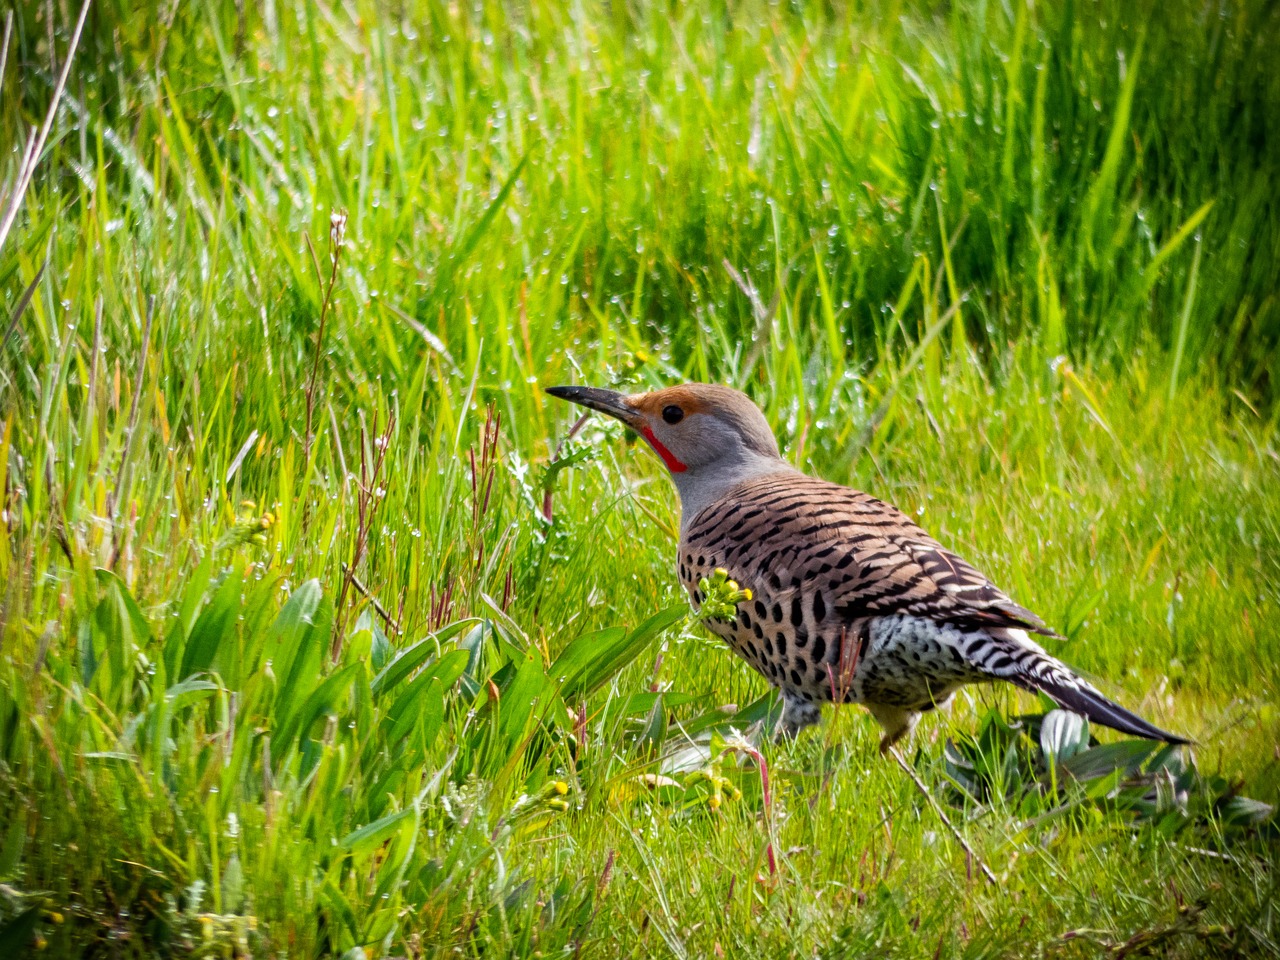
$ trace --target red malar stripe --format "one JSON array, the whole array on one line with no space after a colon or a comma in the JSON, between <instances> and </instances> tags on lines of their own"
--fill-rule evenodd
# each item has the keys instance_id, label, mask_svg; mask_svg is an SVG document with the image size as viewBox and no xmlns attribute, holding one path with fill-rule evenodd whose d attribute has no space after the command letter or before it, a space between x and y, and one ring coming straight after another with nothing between
<instances>
[{"instance_id":1,"label":"red malar stripe","mask_svg":"<svg viewBox=\"0 0 1280 960\"><path fill-rule=\"evenodd\" d=\"M673 455L657 438L650 427L644 426L641 433L662 459L671 472L683 472L687 471L687 466Z\"/></svg>"}]
</instances>

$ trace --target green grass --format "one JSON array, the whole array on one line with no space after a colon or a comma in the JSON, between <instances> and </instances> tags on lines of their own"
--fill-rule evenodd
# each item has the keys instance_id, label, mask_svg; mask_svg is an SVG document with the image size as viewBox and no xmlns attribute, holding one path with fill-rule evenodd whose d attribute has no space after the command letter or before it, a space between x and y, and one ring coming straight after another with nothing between
<instances>
[{"instance_id":1,"label":"green grass","mask_svg":"<svg viewBox=\"0 0 1280 960\"><path fill-rule=\"evenodd\" d=\"M951 786L943 746L1038 704L1009 690L975 689L916 734L914 765L1000 884L988 887L901 769L878 758L872 721L850 708L798 743L765 747L775 793L770 807L731 737L768 710L763 682L688 622L671 567L676 499L658 464L596 420L566 450L571 466L547 469L575 414L539 392L552 383L659 385L692 378L739 384L761 403L795 464L893 500L1067 636L1054 650L1160 726L1194 736L1196 768L1268 803L1280 800L1280 443L1280 74L1280 12L1271 3L882 3L842 6L572 4L136 4L107 0L91 7L53 130L0 262L0 379L0 954L41 946L47 955L437 955L920 956L1277 955L1276 824L1248 830L1166 795L1157 818L1067 785L966 799ZM72 3L18 4L0 78L0 211L51 98L76 13ZM347 215L331 306L325 304L333 211ZM304 429L323 309L312 441Z\"/></svg>"}]
</instances>

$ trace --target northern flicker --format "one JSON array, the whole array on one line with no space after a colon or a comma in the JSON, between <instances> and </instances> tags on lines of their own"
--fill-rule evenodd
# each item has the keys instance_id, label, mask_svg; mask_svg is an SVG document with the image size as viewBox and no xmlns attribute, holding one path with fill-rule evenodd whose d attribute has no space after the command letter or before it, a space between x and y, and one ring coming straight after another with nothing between
<instances>
[{"instance_id":1,"label":"northern flicker","mask_svg":"<svg viewBox=\"0 0 1280 960\"><path fill-rule=\"evenodd\" d=\"M784 706L779 732L792 736L820 719L822 702L862 703L883 726L882 752L912 731L922 713L945 704L962 684L1002 680L1045 694L1062 707L1126 734L1172 743L1187 743L1114 703L1032 639L1032 635L1056 636L1038 616L1013 601L970 564L946 549L898 509L867 494L803 474L783 460L765 416L743 393L721 385L688 384L630 396L606 389L572 386L550 388L548 393L615 417L641 436L666 465L678 491L682 510L676 569L696 608L704 601L698 583L719 567L753 596L738 604L736 619L710 619L709 627L781 693Z\"/></svg>"}]
</instances>

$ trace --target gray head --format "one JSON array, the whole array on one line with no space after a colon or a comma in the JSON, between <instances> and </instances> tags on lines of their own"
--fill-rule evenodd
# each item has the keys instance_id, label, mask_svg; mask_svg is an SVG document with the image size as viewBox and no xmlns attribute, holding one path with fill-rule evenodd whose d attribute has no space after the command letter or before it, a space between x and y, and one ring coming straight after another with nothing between
<instances>
[{"instance_id":1,"label":"gray head","mask_svg":"<svg viewBox=\"0 0 1280 960\"><path fill-rule=\"evenodd\" d=\"M726 386L692 383L630 396L606 389L573 386L548 388L548 393L615 417L642 436L668 468L680 494L683 518L686 522L731 487L748 478L792 469L780 457L776 441L764 415L746 395Z\"/></svg>"}]
</instances>

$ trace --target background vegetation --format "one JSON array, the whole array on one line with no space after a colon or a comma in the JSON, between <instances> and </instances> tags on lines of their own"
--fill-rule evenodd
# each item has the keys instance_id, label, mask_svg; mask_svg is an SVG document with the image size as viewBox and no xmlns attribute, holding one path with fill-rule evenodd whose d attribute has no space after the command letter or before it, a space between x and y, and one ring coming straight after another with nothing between
<instances>
[{"instance_id":1,"label":"background vegetation","mask_svg":"<svg viewBox=\"0 0 1280 960\"><path fill-rule=\"evenodd\" d=\"M908 956L1274 955L1280 951L1274 819L1234 794L1276 801L1280 592L1280 303L1280 9L1265 0L1195 2L539 3L93 3L26 191L20 176L66 65L80 8L71 0L20 1L5 18L0 67L0 210L16 216L0 247L0 581L0 951L77 955L739 955ZM689 623L671 571L675 496L655 464L598 421L561 448L574 414L539 392L553 382L651 386L686 379L732 382L760 401L794 463L897 502L1063 632L1058 651L1128 705L1199 742L1188 756L1112 754L1070 767L1082 736L1004 723L1037 704L1007 690L974 690L915 738L916 773L1000 882L989 886L903 771L875 756L872 722L850 709L798 743L763 747L772 789L765 795L750 730L771 711L762 683Z\"/></svg>"}]
</instances>

